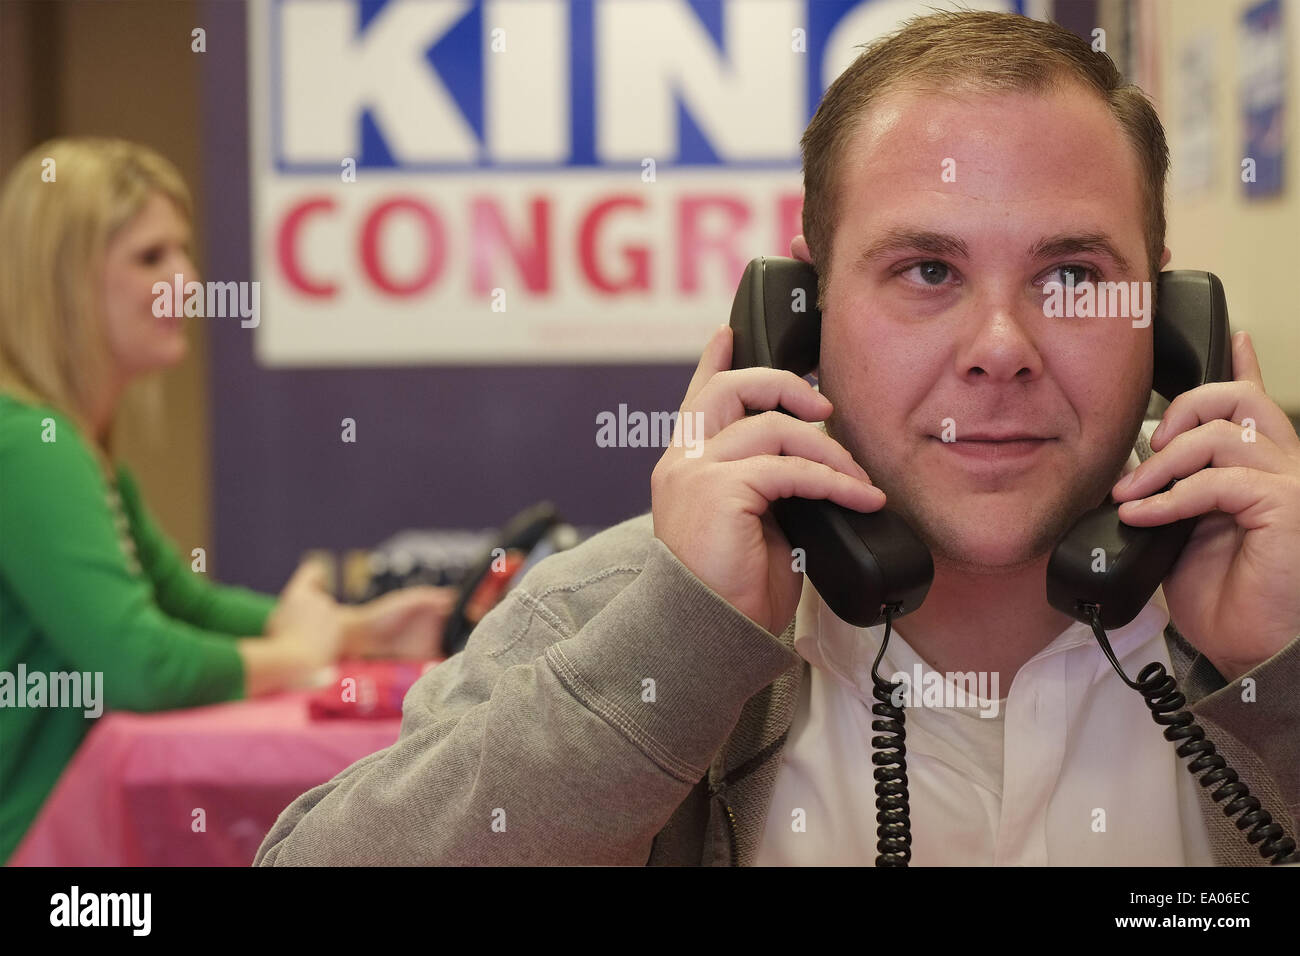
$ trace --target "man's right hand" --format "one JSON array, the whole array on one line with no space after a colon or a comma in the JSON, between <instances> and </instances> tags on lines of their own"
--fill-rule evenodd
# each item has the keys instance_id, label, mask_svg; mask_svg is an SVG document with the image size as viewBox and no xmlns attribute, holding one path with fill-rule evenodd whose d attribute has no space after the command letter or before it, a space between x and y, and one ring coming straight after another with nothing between
<instances>
[{"instance_id":1,"label":"man's right hand","mask_svg":"<svg viewBox=\"0 0 1300 956\"><path fill-rule=\"evenodd\" d=\"M724 325L710 339L685 395L677 425L679 431L689 415L692 442L704 441L698 455L690 457L686 441L669 446L651 474L652 512L655 535L704 583L756 623L778 636L794 616L802 586L802 576L793 570L791 547L768 511L770 501L787 497L826 499L861 512L877 512L886 499L844 447L812 423L827 419L833 405L807 382L790 371L766 368L731 370L732 332ZM793 415L774 411L779 406Z\"/></svg>"}]
</instances>

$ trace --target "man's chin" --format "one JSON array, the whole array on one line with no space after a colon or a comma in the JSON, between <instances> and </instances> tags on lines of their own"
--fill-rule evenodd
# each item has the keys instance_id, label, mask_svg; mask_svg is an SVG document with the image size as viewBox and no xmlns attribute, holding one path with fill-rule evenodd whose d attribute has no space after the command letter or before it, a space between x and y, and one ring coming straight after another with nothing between
<instances>
[{"instance_id":1,"label":"man's chin","mask_svg":"<svg viewBox=\"0 0 1300 956\"><path fill-rule=\"evenodd\" d=\"M973 507L956 512L934 508L922 510L923 519L907 513L906 518L930 549L936 562L969 570L992 572L1014 570L1045 560L1079 515L1072 513L1064 518L1060 507L1046 510L1027 502L1015 507Z\"/></svg>"},{"instance_id":2,"label":"man's chin","mask_svg":"<svg viewBox=\"0 0 1300 956\"><path fill-rule=\"evenodd\" d=\"M937 563L959 567L965 570L992 573L1012 571L1029 566L1047 559L1054 542L1044 544L1041 538L1012 537L990 538L986 532L978 532L968 536L949 533L931 545L932 555Z\"/></svg>"}]
</instances>

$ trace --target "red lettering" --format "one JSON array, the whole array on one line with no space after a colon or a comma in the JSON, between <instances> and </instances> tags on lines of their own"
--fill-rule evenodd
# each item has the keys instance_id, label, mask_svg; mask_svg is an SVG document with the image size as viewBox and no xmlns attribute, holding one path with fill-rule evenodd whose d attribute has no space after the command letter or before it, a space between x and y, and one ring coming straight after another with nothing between
<instances>
[{"instance_id":1,"label":"red lettering","mask_svg":"<svg viewBox=\"0 0 1300 956\"><path fill-rule=\"evenodd\" d=\"M547 293L550 289L549 248L549 200L536 198L531 205L532 243L526 248L511 236L495 200L477 197L471 204L470 240L472 287L476 293L487 294L499 283L493 283L493 263L498 251L503 248L508 252L527 289L533 292Z\"/></svg>"},{"instance_id":2,"label":"red lettering","mask_svg":"<svg viewBox=\"0 0 1300 956\"><path fill-rule=\"evenodd\" d=\"M694 292L699 288L699 264L706 254L718 255L724 259L726 284L733 287L739 280L748 259L735 249L735 241L743 237L742 232L750 218L749 205L743 200L718 196L702 197L683 197L678 208L678 239L679 291ZM717 211L727 218L722 230L712 235L701 235L701 221L707 214Z\"/></svg>"},{"instance_id":3,"label":"red lettering","mask_svg":"<svg viewBox=\"0 0 1300 956\"><path fill-rule=\"evenodd\" d=\"M381 296L407 299L430 294L452 265L464 262L469 275L455 277L462 294L489 295L494 287L520 286L518 293L539 299L561 287L579 297L600 298L671 291L687 299L733 290L748 259L768 251L787 255L790 240L801 232L802 196L790 191L777 191L756 201L747 196L719 193L650 195L636 190L591 195L570 211L570 198L535 194L518 203L486 193L466 197L449 220L438 206L419 193L397 193L357 208L324 194L308 194L289 204L271 239L278 273L291 293L316 300L334 300L355 276ZM356 256L341 276L310 260L310 249L322 247L308 231L315 216L325 217L330 241L350 245ZM383 253L397 238L390 235L394 216L402 232L408 217L423 243L415 263ZM573 272L562 276L552 274L552 247L563 249L572 240L573 259L561 263ZM653 228L662 210L675 223L671 235L662 235ZM551 233L558 216L574 233ZM675 264L676 276L669 276L668 263Z\"/></svg>"},{"instance_id":4,"label":"red lettering","mask_svg":"<svg viewBox=\"0 0 1300 956\"><path fill-rule=\"evenodd\" d=\"M422 291L435 282L445 264L446 250L445 232L440 221L432 209L416 200L401 198L380 203L364 220L360 241L360 253L364 270L373 284L385 293L395 296L412 296ZM423 228L427 243L427 253L423 269L413 278L404 282L393 280L381 267L379 252L380 230L389 216L398 211L408 211L413 213Z\"/></svg>"},{"instance_id":5,"label":"red lettering","mask_svg":"<svg viewBox=\"0 0 1300 956\"><path fill-rule=\"evenodd\" d=\"M320 298L332 298L337 292L338 284L327 281L312 281L300 267L297 257L298 232L307 216L320 212L334 210L335 204L332 199L320 197L306 199L294 206L282 222L276 238L276 256L281 271L291 285L305 296Z\"/></svg>"},{"instance_id":6,"label":"red lettering","mask_svg":"<svg viewBox=\"0 0 1300 956\"><path fill-rule=\"evenodd\" d=\"M599 202L582 217L579 238L579 261L584 274L595 290L607 294L648 290L650 286L650 251L646 246L625 244L616 251L622 261L629 266L623 279L612 278L601 266L597 257L597 250L600 245L600 231L608 216L616 209L628 207L638 210L644 209L645 201L637 197L624 195Z\"/></svg>"}]
</instances>

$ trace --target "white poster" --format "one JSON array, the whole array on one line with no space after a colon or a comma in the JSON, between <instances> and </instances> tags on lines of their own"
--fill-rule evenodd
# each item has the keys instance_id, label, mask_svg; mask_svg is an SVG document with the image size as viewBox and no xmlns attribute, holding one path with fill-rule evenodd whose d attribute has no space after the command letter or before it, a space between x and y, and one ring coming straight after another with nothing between
<instances>
[{"instance_id":1,"label":"white poster","mask_svg":"<svg viewBox=\"0 0 1300 956\"><path fill-rule=\"evenodd\" d=\"M255 332L257 359L272 366L694 361L712 329L727 321L736 284L749 258L788 254L789 239L800 232L800 137L825 87L867 43L928 6L912 0L426 0L267 0L249 4L254 260L261 291L261 320Z\"/></svg>"}]
</instances>

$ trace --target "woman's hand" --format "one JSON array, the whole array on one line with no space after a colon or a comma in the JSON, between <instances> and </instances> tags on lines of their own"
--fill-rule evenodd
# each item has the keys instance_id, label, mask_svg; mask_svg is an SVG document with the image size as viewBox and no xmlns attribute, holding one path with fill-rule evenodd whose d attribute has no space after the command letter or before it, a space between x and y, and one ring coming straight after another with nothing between
<instances>
[{"instance_id":1,"label":"woman's hand","mask_svg":"<svg viewBox=\"0 0 1300 956\"><path fill-rule=\"evenodd\" d=\"M318 563L308 562L299 566L281 593L280 599L268 619L264 637L239 639L238 647L244 669L245 693L250 697L291 689L311 686L322 670L335 662L344 648L347 618L343 610L325 590L326 572Z\"/></svg>"},{"instance_id":2,"label":"woman's hand","mask_svg":"<svg viewBox=\"0 0 1300 956\"><path fill-rule=\"evenodd\" d=\"M307 663L318 668L333 663L345 648L347 618L338 604L326 591L327 572L320 563L308 561L299 566L281 593L280 599L267 622L266 637L298 648Z\"/></svg>"},{"instance_id":3,"label":"woman's hand","mask_svg":"<svg viewBox=\"0 0 1300 956\"><path fill-rule=\"evenodd\" d=\"M342 608L346 621L343 655L350 656L386 657L428 659L442 657L442 639L445 622L455 603L457 592L454 588L419 586L405 588L385 594L362 605Z\"/></svg>"}]
</instances>

